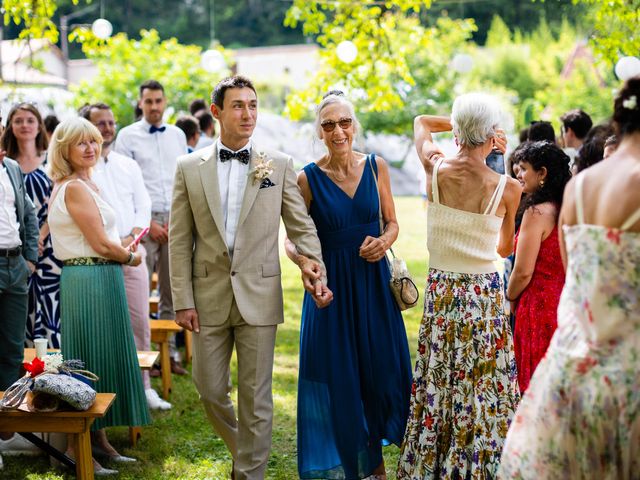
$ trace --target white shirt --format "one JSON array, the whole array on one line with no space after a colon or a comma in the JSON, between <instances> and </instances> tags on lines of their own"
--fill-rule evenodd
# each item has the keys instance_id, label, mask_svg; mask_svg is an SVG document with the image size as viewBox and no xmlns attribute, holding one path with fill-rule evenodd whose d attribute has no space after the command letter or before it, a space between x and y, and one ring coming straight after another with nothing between
<instances>
[{"instance_id":1,"label":"white shirt","mask_svg":"<svg viewBox=\"0 0 640 480\"><path fill-rule=\"evenodd\" d=\"M13 185L9 177L7 169L4 164L0 164L0 248L7 249L11 249L21 245L21 241L19 233L19 223L17 218L17 214L15 202L16 200Z\"/></svg>"},{"instance_id":2,"label":"white shirt","mask_svg":"<svg viewBox=\"0 0 640 480\"><path fill-rule=\"evenodd\" d=\"M233 252L237 227L249 170L249 164L244 164L234 159L222 162L219 153L221 149L229 150L219 139L216 141L218 154L217 163L219 187L221 199L221 203L225 224L226 243L231 256ZM248 142L244 147L234 153L244 150L251 150L251 146Z\"/></svg>"},{"instance_id":3,"label":"white shirt","mask_svg":"<svg viewBox=\"0 0 640 480\"><path fill-rule=\"evenodd\" d=\"M205 148L211 145L215 142L215 139L207 136L203 133L202 133L194 149L194 150L198 150L204 148Z\"/></svg>"},{"instance_id":4,"label":"white shirt","mask_svg":"<svg viewBox=\"0 0 640 480\"><path fill-rule=\"evenodd\" d=\"M177 158L187 153L187 144L184 132L174 125L164 124L160 128L166 128L164 132L150 133L151 125L143 119L122 129L119 133L113 150L135 160L141 168L145 185L151 199L153 212L169 212L171 204L173 183Z\"/></svg>"},{"instance_id":5,"label":"white shirt","mask_svg":"<svg viewBox=\"0 0 640 480\"><path fill-rule=\"evenodd\" d=\"M140 168L136 162L129 158L116 152L110 151L107 156L106 161L102 156L98 161L93 171L92 178L98 186L101 196L116 211L116 225L121 238L130 234L134 227L144 228L149 226L151 217L151 200L144 185L143 178Z\"/></svg>"}]
</instances>

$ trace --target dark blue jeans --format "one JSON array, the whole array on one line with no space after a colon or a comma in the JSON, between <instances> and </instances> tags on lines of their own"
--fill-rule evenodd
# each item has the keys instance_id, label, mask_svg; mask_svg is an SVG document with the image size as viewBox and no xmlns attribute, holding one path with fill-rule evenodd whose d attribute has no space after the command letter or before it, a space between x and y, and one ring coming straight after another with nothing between
<instances>
[{"instance_id":1,"label":"dark blue jeans","mask_svg":"<svg viewBox=\"0 0 640 480\"><path fill-rule=\"evenodd\" d=\"M28 280L30 272L25 260L22 256L0 258L0 390L4 391L19 378L20 367L23 361L26 323L27 323L28 301Z\"/></svg>"}]
</instances>

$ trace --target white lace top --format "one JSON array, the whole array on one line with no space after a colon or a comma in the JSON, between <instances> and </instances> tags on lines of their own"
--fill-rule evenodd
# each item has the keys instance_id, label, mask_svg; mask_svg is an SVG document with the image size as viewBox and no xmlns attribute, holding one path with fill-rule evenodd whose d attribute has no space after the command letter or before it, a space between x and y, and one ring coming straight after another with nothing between
<instances>
[{"instance_id":1,"label":"white lace top","mask_svg":"<svg viewBox=\"0 0 640 480\"><path fill-rule=\"evenodd\" d=\"M49 208L48 221L52 239L52 244L55 257L62 261L80 257L101 257L98 253L93 250L77 225L68 212L65 201L66 188L71 181L78 181L87 188L98 207L107 236L115 242L120 242L116 224L116 215L114 210L95 192L81 180L71 180L62 184L53 202Z\"/></svg>"},{"instance_id":2,"label":"white lace top","mask_svg":"<svg viewBox=\"0 0 640 480\"><path fill-rule=\"evenodd\" d=\"M442 157L434 167L432 183L432 195L433 201L429 203L428 212L428 248L430 256L429 267L445 271L474 274L495 272L496 246L503 218L494 215L500 203L506 184L507 179L505 175L501 176L500 180L483 214L475 213L449 207L440 203L437 179L439 167L444 159Z\"/></svg>"}]
</instances>

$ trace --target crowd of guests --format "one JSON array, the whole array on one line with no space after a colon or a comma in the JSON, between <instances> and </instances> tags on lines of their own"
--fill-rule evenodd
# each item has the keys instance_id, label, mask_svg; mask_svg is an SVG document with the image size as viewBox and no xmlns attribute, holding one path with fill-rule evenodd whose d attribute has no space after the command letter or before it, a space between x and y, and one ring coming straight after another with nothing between
<instances>
[{"instance_id":1,"label":"crowd of guests","mask_svg":"<svg viewBox=\"0 0 640 480\"><path fill-rule=\"evenodd\" d=\"M287 230L285 253L300 268L306 293L302 310L298 396L298 474L301 478L386 479L382 446L399 445L398 479L477 478L636 478L640 469L640 379L636 363L640 350L640 188L640 77L629 79L615 98L612 121L596 126L582 109L563 114L558 138L550 122L532 122L503 166L486 159L507 149L496 100L483 94L465 94L455 100L450 117L423 115L414 119L415 146L427 177L429 268L412 380L408 341L400 310L389 289L390 269L384 258L399 234L387 164L381 157L352 149L360 127L353 105L341 91L329 91L316 108L315 128L327 151L295 176L289 158L277 152L263 152L251 139L258 111L256 91L249 79L238 76L223 80L214 90L211 107L199 99L173 126L162 121L167 101L162 85L152 79L139 86L139 120L117 132L114 114L106 103L94 103L48 130L37 108L24 102L11 108L0 142L3 158L0 174L0 309L4 335L0 341L0 391L17 379L24 341L44 337L67 358L81 358L100 379L95 388L118 393L114 406L92 426L94 454L116 462L134 462L110 445L104 427L149 424L149 408L169 409L137 367L136 350L149 350L149 286L152 272L158 273L159 314L194 332L194 378L208 417L233 456L232 478L263 479L271 443L271 375L276 326L282 319L281 299L259 302L262 284L280 294L277 232L281 215ZM230 401L229 357L235 342L240 364L238 418ZM447 158L434 141L433 134L452 131L459 151ZM21 441L15 434L0 432L0 454ZM246 248L245 234L264 242L264 248ZM505 277L497 270L496 253L508 259ZM173 371L184 373L173 345ZM95 463L96 474L118 473ZM208 281L213 292L225 292L225 298L209 298ZM250 214L255 197L263 210ZM272 310L274 319L252 320ZM148 226L149 234L140 243L140 233Z\"/></svg>"}]
</instances>

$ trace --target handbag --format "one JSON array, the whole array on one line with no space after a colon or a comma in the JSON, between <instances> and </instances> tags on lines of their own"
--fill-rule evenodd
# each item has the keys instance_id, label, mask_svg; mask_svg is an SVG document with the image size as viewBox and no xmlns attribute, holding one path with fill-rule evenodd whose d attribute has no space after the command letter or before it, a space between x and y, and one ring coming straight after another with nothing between
<instances>
[{"instance_id":1,"label":"handbag","mask_svg":"<svg viewBox=\"0 0 640 480\"><path fill-rule=\"evenodd\" d=\"M389 266L391 276L390 283L390 289L395 300L402 312L417 305L419 298L419 292L415 284L410 275L405 262L395 255L392 248L388 248L393 258L390 263L385 252L385 258ZM376 185L379 203L379 215L380 229L381 235L384 231L384 223L381 208L381 203L377 177L372 165L375 160L375 154L370 154L369 163Z\"/></svg>"},{"instance_id":2,"label":"handbag","mask_svg":"<svg viewBox=\"0 0 640 480\"><path fill-rule=\"evenodd\" d=\"M89 409L93 404L97 394L95 390L87 384L69 375L63 374L44 373L36 377L31 390L33 394L32 403L37 409L39 404L41 409L47 409L47 411L52 411L57 409L59 404L56 400L64 401L76 410L84 411ZM44 396L44 398L37 399L40 396Z\"/></svg>"}]
</instances>

